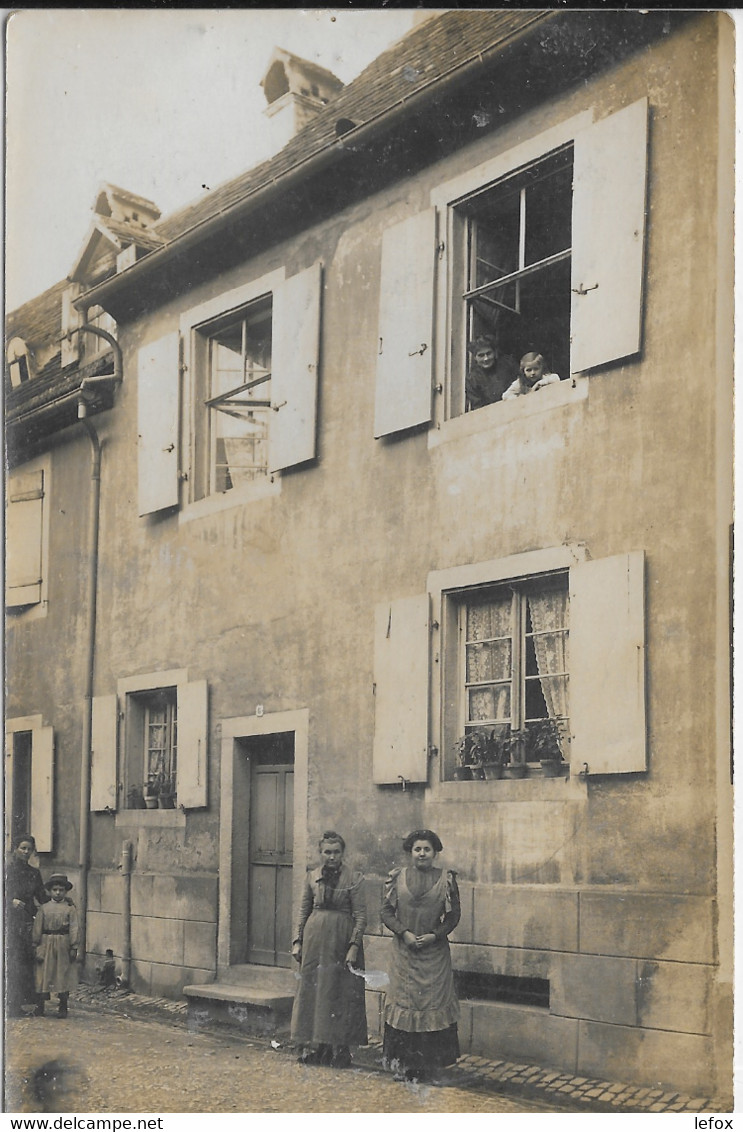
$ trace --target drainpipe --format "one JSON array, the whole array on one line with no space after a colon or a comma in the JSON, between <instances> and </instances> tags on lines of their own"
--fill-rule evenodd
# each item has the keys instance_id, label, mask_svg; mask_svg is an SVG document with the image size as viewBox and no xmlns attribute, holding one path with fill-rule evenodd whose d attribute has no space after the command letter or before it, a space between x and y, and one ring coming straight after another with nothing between
<instances>
[{"instance_id":1,"label":"drainpipe","mask_svg":"<svg viewBox=\"0 0 743 1132\"><path fill-rule=\"evenodd\" d=\"M121 870L124 883L123 906L122 977L123 985L129 987L131 972L131 885L132 863L132 844L131 840L125 840L122 847L121 864Z\"/></svg>"},{"instance_id":2,"label":"drainpipe","mask_svg":"<svg viewBox=\"0 0 743 1132\"><path fill-rule=\"evenodd\" d=\"M90 799L92 744L92 708L95 662L97 583L99 545L101 445L97 432L87 416L88 408L85 390L99 385L104 381L108 383L121 382L123 370L121 347L110 333L94 326L85 325L80 329L104 337L114 349L114 373L103 377L83 379L79 392L78 416L89 437L91 444L91 494L87 545L88 549L87 589L85 607L88 614L86 649L84 706L83 712L80 805L79 872L80 954L84 966L86 954L90 827Z\"/></svg>"}]
</instances>

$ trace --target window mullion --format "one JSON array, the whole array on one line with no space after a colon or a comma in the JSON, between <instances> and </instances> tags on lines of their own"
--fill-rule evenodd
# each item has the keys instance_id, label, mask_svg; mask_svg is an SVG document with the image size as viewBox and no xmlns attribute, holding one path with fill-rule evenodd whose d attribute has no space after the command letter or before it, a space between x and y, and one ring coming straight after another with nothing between
<instances>
[{"instance_id":1,"label":"window mullion","mask_svg":"<svg viewBox=\"0 0 743 1132\"><path fill-rule=\"evenodd\" d=\"M524 685L525 651L523 647L524 635L524 595L514 590L512 596L512 697L511 724L512 730L522 731L524 726Z\"/></svg>"}]
</instances>

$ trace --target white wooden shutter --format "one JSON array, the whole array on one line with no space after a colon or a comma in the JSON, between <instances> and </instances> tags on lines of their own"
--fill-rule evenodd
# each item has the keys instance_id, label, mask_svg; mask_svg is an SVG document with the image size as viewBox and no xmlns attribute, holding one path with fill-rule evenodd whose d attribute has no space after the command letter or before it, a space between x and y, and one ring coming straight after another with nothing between
<instances>
[{"instance_id":1,"label":"white wooden shutter","mask_svg":"<svg viewBox=\"0 0 743 1132\"><path fill-rule=\"evenodd\" d=\"M72 284L64 292L62 298L62 318L61 365L65 367L78 361L80 356L80 335L78 329L82 324L84 315L73 306L73 300L77 298L81 292L80 284Z\"/></svg>"},{"instance_id":2,"label":"white wooden shutter","mask_svg":"<svg viewBox=\"0 0 743 1132\"><path fill-rule=\"evenodd\" d=\"M207 806L207 780L208 772L207 749L207 718L208 688L206 680L177 685L177 718L178 732L177 767L177 804L186 808L201 808Z\"/></svg>"},{"instance_id":3,"label":"white wooden shutter","mask_svg":"<svg viewBox=\"0 0 743 1132\"><path fill-rule=\"evenodd\" d=\"M13 607L38 603L41 599L42 574L43 518L44 479L42 469L34 472L11 476L8 488L8 503L6 521L7 551L6 606Z\"/></svg>"},{"instance_id":4,"label":"white wooden shutter","mask_svg":"<svg viewBox=\"0 0 743 1132\"><path fill-rule=\"evenodd\" d=\"M51 852L53 848L54 735L52 726L32 729L31 774L31 830L39 852Z\"/></svg>"},{"instance_id":5,"label":"white wooden shutter","mask_svg":"<svg viewBox=\"0 0 743 1132\"><path fill-rule=\"evenodd\" d=\"M274 471L287 468L314 458L316 451L316 425L322 279L322 269L319 263L283 282L275 291L273 297L272 326L271 399L273 411L269 423L269 470Z\"/></svg>"},{"instance_id":6,"label":"white wooden shutter","mask_svg":"<svg viewBox=\"0 0 743 1132\"><path fill-rule=\"evenodd\" d=\"M375 717L373 747L373 782L379 784L400 782L401 778L413 782L426 782L428 774L429 607L428 595L424 594L379 604L375 611L374 677L375 681Z\"/></svg>"},{"instance_id":7,"label":"white wooden shutter","mask_svg":"<svg viewBox=\"0 0 743 1132\"><path fill-rule=\"evenodd\" d=\"M92 747L91 766L90 811L99 811L109 808L113 810L117 809L117 747L118 725L118 702L116 694L93 698L92 706L91 747Z\"/></svg>"},{"instance_id":8,"label":"white wooden shutter","mask_svg":"<svg viewBox=\"0 0 743 1132\"><path fill-rule=\"evenodd\" d=\"M577 373L639 352L641 343L647 164L647 139L648 101L646 97L577 134L575 139L572 238L571 370Z\"/></svg>"},{"instance_id":9,"label":"white wooden shutter","mask_svg":"<svg viewBox=\"0 0 743 1132\"><path fill-rule=\"evenodd\" d=\"M179 417L179 335L174 331L140 349L138 356L138 445L139 467L139 514L144 515L179 504L179 452L178 439Z\"/></svg>"},{"instance_id":10,"label":"white wooden shutter","mask_svg":"<svg viewBox=\"0 0 743 1132\"><path fill-rule=\"evenodd\" d=\"M589 774L646 771L644 553L640 551L579 564L570 569L570 665L571 770L577 774L587 762Z\"/></svg>"},{"instance_id":11,"label":"white wooden shutter","mask_svg":"<svg viewBox=\"0 0 743 1132\"><path fill-rule=\"evenodd\" d=\"M430 209L389 227L383 234L377 360L374 437L378 438L431 420L432 388L434 277L436 250L436 209Z\"/></svg>"}]
</instances>

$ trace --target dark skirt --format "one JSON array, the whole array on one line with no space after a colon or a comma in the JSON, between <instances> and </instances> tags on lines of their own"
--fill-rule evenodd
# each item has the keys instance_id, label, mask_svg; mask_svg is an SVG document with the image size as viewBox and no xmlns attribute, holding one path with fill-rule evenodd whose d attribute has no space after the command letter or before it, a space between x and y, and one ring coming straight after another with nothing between
<instances>
[{"instance_id":1,"label":"dark skirt","mask_svg":"<svg viewBox=\"0 0 743 1132\"><path fill-rule=\"evenodd\" d=\"M37 999L34 980L35 966L35 956L32 941L32 922L17 918L8 925L6 931L6 1009L10 1016L22 1015L22 1005L36 1003Z\"/></svg>"},{"instance_id":2,"label":"dark skirt","mask_svg":"<svg viewBox=\"0 0 743 1132\"><path fill-rule=\"evenodd\" d=\"M401 1073L409 1079L423 1080L435 1074L436 1070L442 1067L454 1064L460 1056L457 1027L455 1023L440 1031L419 1032L415 1033L398 1030L386 1023L384 1031L383 1052L385 1066L395 1072Z\"/></svg>"}]
</instances>

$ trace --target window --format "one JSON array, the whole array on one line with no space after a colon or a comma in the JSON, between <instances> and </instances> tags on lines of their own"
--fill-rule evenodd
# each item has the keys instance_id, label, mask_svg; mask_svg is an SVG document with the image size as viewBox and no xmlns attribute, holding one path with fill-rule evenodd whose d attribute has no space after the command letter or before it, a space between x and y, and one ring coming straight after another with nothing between
<instances>
[{"instance_id":1,"label":"window","mask_svg":"<svg viewBox=\"0 0 743 1132\"><path fill-rule=\"evenodd\" d=\"M570 774L621 774L647 770L645 687L645 559L642 550L591 560L584 545L560 545L488 561L455 566L429 573L427 591L379 603L374 610L374 728L371 771L374 784L401 786L413 781L446 791L470 789L470 784L453 782L459 738L481 729L512 741L508 753L533 768L559 753L570 765Z\"/></svg>"},{"instance_id":2,"label":"window","mask_svg":"<svg viewBox=\"0 0 743 1132\"><path fill-rule=\"evenodd\" d=\"M12 388L16 388L30 380L32 375L30 352L25 341L19 337L13 337L8 344L6 354L8 374Z\"/></svg>"},{"instance_id":3,"label":"window","mask_svg":"<svg viewBox=\"0 0 743 1132\"><path fill-rule=\"evenodd\" d=\"M6 766L5 770L6 812L9 819L6 823L6 837L10 839L19 833L32 831L39 852L50 852L53 848L54 748L55 750L53 727L43 726L42 715L37 715L6 720Z\"/></svg>"},{"instance_id":4,"label":"window","mask_svg":"<svg viewBox=\"0 0 743 1132\"><path fill-rule=\"evenodd\" d=\"M201 438L205 494L224 492L266 476L268 471L268 434L271 409L272 300L269 294L235 314L231 314L197 329L197 356L200 361L199 371L205 384L203 402L206 412L206 426Z\"/></svg>"},{"instance_id":5,"label":"window","mask_svg":"<svg viewBox=\"0 0 743 1132\"><path fill-rule=\"evenodd\" d=\"M82 351L82 360L88 361L106 352L111 350L111 344L104 338L96 334L88 332L83 334ZM116 324L113 318L99 306L96 305L87 309L83 320L86 325L94 326L115 336L116 330Z\"/></svg>"},{"instance_id":6,"label":"window","mask_svg":"<svg viewBox=\"0 0 743 1132\"><path fill-rule=\"evenodd\" d=\"M142 744L144 757L141 778L145 793L153 797L169 797L172 801L177 793L177 701L176 688L160 690L138 697L138 707L142 714L143 738ZM131 793L127 800L131 807L132 799Z\"/></svg>"},{"instance_id":7,"label":"window","mask_svg":"<svg viewBox=\"0 0 743 1132\"><path fill-rule=\"evenodd\" d=\"M466 411L467 343L486 335L493 337L501 362L483 406L499 400L524 352L542 352L547 368L563 379L636 355L641 350L647 169L648 101L643 99L596 121L592 111L584 112L489 158L431 191L431 207L390 224L382 235L374 437L380 438L434 422L440 428ZM552 402L569 397L570 384L544 394ZM496 417L483 413L484 427Z\"/></svg>"},{"instance_id":8,"label":"window","mask_svg":"<svg viewBox=\"0 0 743 1132\"><path fill-rule=\"evenodd\" d=\"M190 509L187 519L212 507L245 501L278 489L271 487L277 473L315 458L322 280L319 262L287 279L283 268L191 308L181 315L178 329L140 348L138 359L139 515L148 515L169 508L205 503Z\"/></svg>"},{"instance_id":9,"label":"window","mask_svg":"<svg viewBox=\"0 0 743 1132\"><path fill-rule=\"evenodd\" d=\"M568 715L568 597L567 574L515 583L457 596L460 721L457 735L464 736L479 732L510 741L509 761L524 761L539 767L539 759L567 757Z\"/></svg>"},{"instance_id":10,"label":"window","mask_svg":"<svg viewBox=\"0 0 743 1132\"><path fill-rule=\"evenodd\" d=\"M464 249L460 282L461 302L453 311L454 340L461 353L457 368L460 373L473 367L473 360L466 357L468 344L485 337L495 345L492 367L474 371L481 387L465 407L472 408L496 401L518 374L518 360L530 350L543 354L547 370L566 378L570 371L572 146L568 146L468 198L455 208L454 230Z\"/></svg>"},{"instance_id":11,"label":"window","mask_svg":"<svg viewBox=\"0 0 743 1132\"><path fill-rule=\"evenodd\" d=\"M206 807L208 778L207 685L205 681L188 681L185 669L125 678L119 681L118 693L96 697L93 701L92 726L91 810L143 809L148 807L192 809ZM119 761L120 722L123 723L121 757Z\"/></svg>"}]
</instances>

